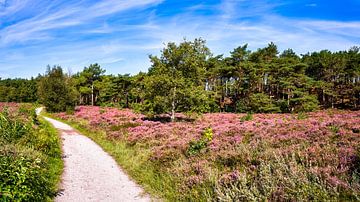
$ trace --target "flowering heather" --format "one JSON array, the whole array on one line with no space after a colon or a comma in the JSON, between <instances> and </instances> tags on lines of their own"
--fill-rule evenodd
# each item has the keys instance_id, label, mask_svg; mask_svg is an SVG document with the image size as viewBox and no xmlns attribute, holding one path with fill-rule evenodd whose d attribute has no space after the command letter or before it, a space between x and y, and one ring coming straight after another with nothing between
<instances>
[{"instance_id":1,"label":"flowering heather","mask_svg":"<svg viewBox=\"0 0 360 202\"><path fill-rule=\"evenodd\" d=\"M144 147L151 151L147 161L159 165L163 165L162 169L176 177L183 179L179 186L186 193L192 192L193 188L204 183L213 182L215 187L214 196L219 200L247 200L252 198L250 192L238 193L246 180L253 179L245 186L252 186L253 192L260 192L255 198L259 200L264 199L292 199L301 198L305 200L316 199L309 196L300 196L290 191L300 189L287 183L275 180L270 176L288 178L296 184L308 187L317 186L310 190L323 190L315 193L319 198L323 197L331 199L340 198L358 200L360 190L358 176L360 169L360 111L346 111L332 110L309 113L303 118L295 114L254 114L251 120L245 121L241 118L247 114L216 113L205 114L192 121L166 122L147 120L143 115L135 113L128 109L122 110L111 108L81 106L76 109L74 115L57 114L58 118L79 122L86 122L89 128L99 130L106 130L108 137L120 141L125 141L131 147ZM213 134L211 140L203 144L198 154L192 155L187 154L190 145L200 141L206 128L211 128ZM270 189L261 186L258 180L267 180L274 188ZM227 198L235 191L234 195L245 194L245 198L241 199L234 197ZM266 168L272 166L281 173L274 173ZM308 189L300 191L312 193ZM291 175L286 174L291 169ZM177 114L183 118L184 115Z\"/></svg>"}]
</instances>

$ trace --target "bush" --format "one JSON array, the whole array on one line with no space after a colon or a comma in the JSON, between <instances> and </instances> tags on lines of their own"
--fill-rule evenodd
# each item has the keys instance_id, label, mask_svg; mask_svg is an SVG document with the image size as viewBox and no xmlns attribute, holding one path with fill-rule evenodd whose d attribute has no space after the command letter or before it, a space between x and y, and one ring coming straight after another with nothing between
<instances>
[{"instance_id":1,"label":"bush","mask_svg":"<svg viewBox=\"0 0 360 202\"><path fill-rule=\"evenodd\" d=\"M62 168L61 151L59 141L56 130L51 128L49 124L37 119L34 115L34 108L28 105L16 109L16 107L8 111L0 112L0 201L51 201L54 196L61 172Z\"/></svg>"},{"instance_id":2,"label":"bush","mask_svg":"<svg viewBox=\"0 0 360 202\"><path fill-rule=\"evenodd\" d=\"M15 141L19 139L23 136L28 132L28 129L25 124L16 120L12 120L8 115L8 112L3 112L5 113L0 113L0 129L1 139L6 142L11 142Z\"/></svg>"},{"instance_id":3,"label":"bush","mask_svg":"<svg viewBox=\"0 0 360 202\"><path fill-rule=\"evenodd\" d=\"M43 201L50 200L54 194L51 182L47 176L46 169L47 165L44 156L40 153L23 147L12 145L8 145L0 150L0 201Z\"/></svg>"},{"instance_id":4,"label":"bush","mask_svg":"<svg viewBox=\"0 0 360 202\"><path fill-rule=\"evenodd\" d=\"M191 141L189 144L189 147L187 151L188 156L194 155L198 154L201 150L207 147L208 143L212 140L213 136L213 132L211 128L206 128L200 140L195 141Z\"/></svg>"},{"instance_id":5,"label":"bush","mask_svg":"<svg viewBox=\"0 0 360 202\"><path fill-rule=\"evenodd\" d=\"M251 121L253 118L252 113L247 113L246 115L240 118L240 122Z\"/></svg>"}]
</instances>

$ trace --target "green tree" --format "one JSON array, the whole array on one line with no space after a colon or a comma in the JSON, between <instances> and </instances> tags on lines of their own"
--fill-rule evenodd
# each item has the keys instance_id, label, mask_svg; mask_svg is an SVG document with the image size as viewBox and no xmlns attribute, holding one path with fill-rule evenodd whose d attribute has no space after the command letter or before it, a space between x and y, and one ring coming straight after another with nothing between
<instances>
[{"instance_id":1,"label":"green tree","mask_svg":"<svg viewBox=\"0 0 360 202\"><path fill-rule=\"evenodd\" d=\"M79 73L75 76L77 82L77 88L80 93L80 99L79 101L81 105L83 103L88 104L95 105L99 95L99 90L100 89L96 88L96 83L100 82L102 77L105 72L105 70L101 68L99 64L95 63L96 64L92 64L88 67L84 67L83 71Z\"/></svg>"},{"instance_id":2,"label":"green tree","mask_svg":"<svg viewBox=\"0 0 360 202\"><path fill-rule=\"evenodd\" d=\"M190 99L193 104L201 104L193 100L197 98L189 95L196 89L196 94L205 94L205 74L207 66L207 61L211 54L209 50L206 46L204 40L200 39L196 39L192 42L185 40L177 46L175 43L168 43L166 47L163 49L160 57L154 56L149 56L153 66L149 70L148 76L145 81L146 97L147 101L146 101L144 110L157 114L163 113L171 111L171 120L175 121L175 111L188 111L190 110L186 104ZM205 96L198 96L201 100ZM199 109L194 106L192 109Z\"/></svg>"},{"instance_id":3,"label":"green tree","mask_svg":"<svg viewBox=\"0 0 360 202\"><path fill-rule=\"evenodd\" d=\"M64 74L62 68L59 66L53 66L52 68L48 65L45 75L40 78L38 85L38 94L40 101L46 108L50 112L59 112L69 110L73 110L75 106L76 94L75 96L74 88L71 87L71 77Z\"/></svg>"}]
</instances>

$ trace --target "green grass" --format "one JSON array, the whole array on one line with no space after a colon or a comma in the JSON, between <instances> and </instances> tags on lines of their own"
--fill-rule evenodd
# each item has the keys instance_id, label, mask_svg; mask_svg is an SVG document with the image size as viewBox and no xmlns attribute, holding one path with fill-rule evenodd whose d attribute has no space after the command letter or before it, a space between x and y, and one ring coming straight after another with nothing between
<instances>
[{"instance_id":1,"label":"green grass","mask_svg":"<svg viewBox=\"0 0 360 202\"><path fill-rule=\"evenodd\" d=\"M52 125L42 118L39 119L44 128L43 128L45 132L46 130L47 136L53 144L49 151L48 160L49 169L47 171L47 176L50 180L52 183L52 189L56 192L57 192L60 184L61 179L61 175L63 171L64 166L63 161L61 157L62 156L60 136L59 132L55 129Z\"/></svg>"}]
</instances>

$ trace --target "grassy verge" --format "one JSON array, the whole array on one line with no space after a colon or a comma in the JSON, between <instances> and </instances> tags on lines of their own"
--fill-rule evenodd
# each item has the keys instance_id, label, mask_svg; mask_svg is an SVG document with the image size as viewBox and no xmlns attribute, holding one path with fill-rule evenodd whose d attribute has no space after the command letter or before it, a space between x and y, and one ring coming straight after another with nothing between
<instances>
[{"instance_id":1,"label":"grassy verge","mask_svg":"<svg viewBox=\"0 0 360 202\"><path fill-rule=\"evenodd\" d=\"M47 116L68 124L77 130L82 134L90 138L102 147L105 151L111 155L130 177L143 187L146 192L150 194L154 198L161 198L170 201L178 200L180 196L175 187L177 183L175 179L166 173L161 171L159 167L153 164L148 161L150 154L150 149L147 148L140 145L130 146L124 141L114 140L108 138L105 132L90 130L80 123L62 120L55 117L48 113L43 113L43 115Z\"/></svg>"},{"instance_id":2,"label":"grassy verge","mask_svg":"<svg viewBox=\"0 0 360 202\"><path fill-rule=\"evenodd\" d=\"M0 201L52 201L56 194L58 187L63 167L61 156L60 141L57 131L49 124L45 120L36 117L34 110L34 106L28 105L17 105L4 109L0 109L0 197Z\"/></svg>"},{"instance_id":3,"label":"grassy verge","mask_svg":"<svg viewBox=\"0 0 360 202\"><path fill-rule=\"evenodd\" d=\"M48 143L53 145L49 148L49 154L47 158L49 167L47 171L47 175L51 182L52 186L52 190L56 193L58 190L60 183L61 179L61 175L63 171L64 166L63 161L61 157L62 152L61 149L61 144L59 132L48 122L42 118L40 117L39 119L43 127L42 132L46 134Z\"/></svg>"}]
</instances>

